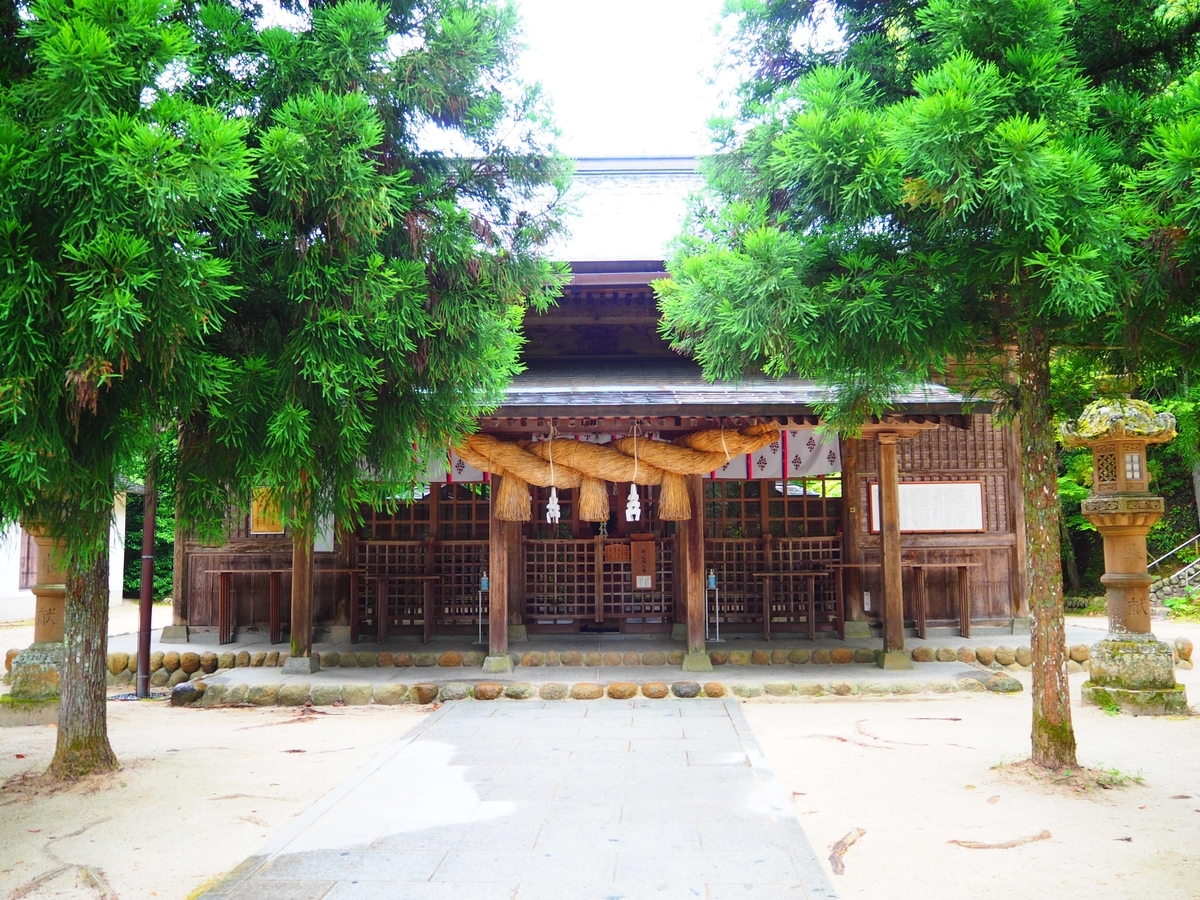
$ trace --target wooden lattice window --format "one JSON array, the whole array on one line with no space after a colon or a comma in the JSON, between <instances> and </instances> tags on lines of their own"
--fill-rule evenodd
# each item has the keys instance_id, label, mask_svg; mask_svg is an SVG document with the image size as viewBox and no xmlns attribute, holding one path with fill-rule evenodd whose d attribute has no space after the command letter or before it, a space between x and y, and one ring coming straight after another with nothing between
<instances>
[{"instance_id":1,"label":"wooden lattice window","mask_svg":"<svg viewBox=\"0 0 1200 900\"><path fill-rule=\"evenodd\" d=\"M674 541L669 539L655 541L654 590L634 590L630 561L626 557L624 561L602 562L602 589L605 619L624 618L638 624L654 625L664 623L673 613Z\"/></svg>"},{"instance_id":2,"label":"wooden lattice window","mask_svg":"<svg viewBox=\"0 0 1200 900\"><path fill-rule=\"evenodd\" d=\"M841 513L841 475L791 480L764 482L764 492L767 497L767 509L770 533L777 537L804 537L837 535L840 527Z\"/></svg>"},{"instance_id":3,"label":"wooden lattice window","mask_svg":"<svg viewBox=\"0 0 1200 900\"><path fill-rule=\"evenodd\" d=\"M465 483L461 484L444 484L416 485L414 499L408 502L398 501L394 507L364 511L361 539L374 541L423 540L431 536L444 540L480 540L488 537L488 485L484 483Z\"/></svg>"},{"instance_id":4,"label":"wooden lattice window","mask_svg":"<svg viewBox=\"0 0 1200 900\"><path fill-rule=\"evenodd\" d=\"M783 481L766 479L749 481L715 480L706 482L706 538L757 538L766 533L779 537L831 536L839 533L841 514L841 475L824 476Z\"/></svg>"},{"instance_id":5,"label":"wooden lattice window","mask_svg":"<svg viewBox=\"0 0 1200 900\"><path fill-rule=\"evenodd\" d=\"M595 613L596 591L596 542L591 540L530 540L526 542L525 562L526 608L528 615L547 620L543 624L567 624L578 619L594 618Z\"/></svg>"},{"instance_id":6,"label":"wooden lattice window","mask_svg":"<svg viewBox=\"0 0 1200 900\"><path fill-rule=\"evenodd\" d=\"M435 485L437 500L435 535L442 540L479 540L488 538L489 508L489 485L485 482Z\"/></svg>"},{"instance_id":7,"label":"wooden lattice window","mask_svg":"<svg viewBox=\"0 0 1200 900\"><path fill-rule=\"evenodd\" d=\"M413 499L409 502L399 502L392 508L364 510L363 525L360 537L365 540L387 541L398 540L422 540L430 535L432 510L430 488L435 486L422 484L415 486Z\"/></svg>"}]
</instances>

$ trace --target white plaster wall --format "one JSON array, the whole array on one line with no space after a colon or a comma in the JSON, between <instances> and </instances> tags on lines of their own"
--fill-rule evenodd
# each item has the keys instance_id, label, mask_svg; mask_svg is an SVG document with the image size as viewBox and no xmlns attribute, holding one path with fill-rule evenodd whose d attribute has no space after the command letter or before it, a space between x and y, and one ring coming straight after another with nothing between
<instances>
[{"instance_id":1,"label":"white plaster wall","mask_svg":"<svg viewBox=\"0 0 1200 900\"><path fill-rule=\"evenodd\" d=\"M0 532L0 622L33 620L35 600L31 591L18 589L20 570L21 529L16 523Z\"/></svg>"},{"instance_id":2,"label":"white plaster wall","mask_svg":"<svg viewBox=\"0 0 1200 900\"><path fill-rule=\"evenodd\" d=\"M122 601L123 581L124 550L126 527L126 492L118 492L114 498L113 518L110 526L109 547L109 584L110 604L119 606Z\"/></svg>"},{"instance_id":3,"label":"white plaster wall","mask_svg":"<svg viewBox=\"0 0 1200 900\"><path fill-rule=\"evenodd\" d=\"M0 622L27 621L33 619L35 610L35 598L30 590L19 590L21 533L20 527L15 524L0 532ZM126 495L122 491L114 497L114 513L109 537L110 557L109 586L110 604L121 604L125 525Z\"/></svg>"}]
</instances>

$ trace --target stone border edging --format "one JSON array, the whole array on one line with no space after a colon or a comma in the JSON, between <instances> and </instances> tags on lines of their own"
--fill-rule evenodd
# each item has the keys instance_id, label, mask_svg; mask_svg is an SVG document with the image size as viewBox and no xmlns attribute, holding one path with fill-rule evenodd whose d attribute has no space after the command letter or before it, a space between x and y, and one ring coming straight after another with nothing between
<instances>
[{"instance_id":1,"label":"stone border edging","mask_svg":"<svg viewBox=\"0 0 1200 900\"><path fill-rule=\"evenodd\" d=\"M177 685L172 693L171 705L210 708L225 706L298 707L430 704L436 701L445 702L471 700L481 702L537 700L550 701L615 699L620 700L643 699L802 698L863 696L872 698L965 692L1021 693L1022 683L1004 673L979 672L985 678L965 676L956 679L864 681L820 681L749 683L698 682L683 680L668 684L661 682L564 683L554 682L537 685L524 682L451 682L440 686L429 682L409 684L392 683L374 684L351 683L340 685L300 682L255 684L208 683L200 679Z\"/></svg>"},{"instance_id":2,"label":"stone border edging","mask_svg":"<svg viewBox=\"0 0 1200 900\"><path fill-rule=\"evenodd\" d=\"M281 667L288 657L287 652L270 651L181 652L156 650L151 656L151 686L172 687L195 676L244 667ZM724 648L707 651L713 666L778 666L874 664L874 649L838 646L833 648L816 648L733 650ZM432 652L326 651L315 654L322 668L479 668L484 660L483 652L447 650L437 654ZM589 667L682 666L685 654L683 650L626 652L532 650L512 655L514 667ZM955 662L981 665L996 670L1024 671L1030 668L1032 660L1030 647L989 646L952 648L918 645L909 652L914 662ZM114 652L107 657L108 685L124 686L132 683L137 670L137 654ZM1090 648L1083 643L1067 648L1069 673L1088 671L1090 662ZM1193 642L1184 636L1173 640L1173 653L1178 669L1192 669ZM8 672L19 650L11 649L6 653L5 667Z\"/></svg>"}]
</instances>

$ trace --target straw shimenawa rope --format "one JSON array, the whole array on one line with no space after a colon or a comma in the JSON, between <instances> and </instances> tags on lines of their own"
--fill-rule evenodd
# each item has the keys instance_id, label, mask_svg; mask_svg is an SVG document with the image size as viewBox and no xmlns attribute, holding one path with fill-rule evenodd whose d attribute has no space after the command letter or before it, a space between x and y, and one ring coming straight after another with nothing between
<instances>
[{"instance_id":1,"label":"straw shimenawa rope","mask_svg":"<svg viewBox=\"0 0 1200 900\"><path fill-rule=\"evenodd\" d=\"M606 445L567 439L508 443L486 434L471 435L456 451L469 465L502 477L496 500L496 518L506 521L527 521L532 517L528 483L545 487L580 487L580 518L585 521L607 521L609 511L607 491L603 482L632 482L642 485L661 485L658 514L665 521L691 519L691 505L687 494L686 476L714 471L738 455L753 452L778 439L781 430L779 425L760 424L732 432L724 429L693 433L671 443L631 437L617 439Z\"/></svg>"}]
</instances>

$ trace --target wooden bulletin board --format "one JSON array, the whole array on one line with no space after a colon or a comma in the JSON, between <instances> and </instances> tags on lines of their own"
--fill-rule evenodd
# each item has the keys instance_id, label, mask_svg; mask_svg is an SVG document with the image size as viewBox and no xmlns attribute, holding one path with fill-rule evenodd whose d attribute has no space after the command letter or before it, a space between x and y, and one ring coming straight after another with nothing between
<instances>
[{"instance_id":1,"label":"wooden bulletin board","mask_svg":"<svg viewBox=\"0 0 1200 900\"><path fill-rule=\"evenodd\" d=\"M899 487L900 529L902 533L967 533L984 532L983 485L981 481L900 482ZM872 534L881 531L880 518L880 490L878 482L870 482L868 495L869 503L869 526Z\"/></svg>"},{"instance_id":2,"label":"wooden bulletin board","mask_svg":"<svg viewBox=\"0 0 1200 900\"><path fill-rule=\"evenodd\" d=\"M278 495L274 490L267 488L257 488L253 492L250 514L250 534L284 534L284 529Z\"/></svg>"}]
</instances>

